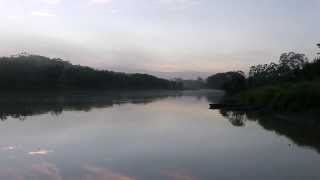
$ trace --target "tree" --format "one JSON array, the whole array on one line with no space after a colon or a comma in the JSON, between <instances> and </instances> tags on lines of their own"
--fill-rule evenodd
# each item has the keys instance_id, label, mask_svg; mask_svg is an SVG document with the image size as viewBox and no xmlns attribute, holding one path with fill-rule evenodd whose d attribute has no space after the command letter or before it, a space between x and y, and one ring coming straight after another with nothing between
<instances>
[{"instance_id":1,"label":"tree","mask_svg":"<svg viewBox=\"0 0 320 180\"><path fill-rule=\"evenodd\" d=\"M222 73L218 73L207 78L207 86L210 88L215 89L219 89L224 90L228 93L232 94L238 92L242 90L246 87L246 79L244 73L241 71L232 71L230 72Z\"/></svg>"},{"instance_id":2,"label":"tree","mask_svg":"<svg viewBox=\"0 0 320 180\"><path fill-rule=\"evenodd\" d=\"M280 59L279 61L280 67L284 68L286 70L291 70L302 69L304 65L308 62L308 58L303 54L302 54L291 52L287 53L283 53L280 57Z\"/></svg>"},{"instance_id":3,"label":"tree","mask_svg":"<svg viewBox=\"0 0 320 180\"><path fill-rule=\"evenodd\" d=\"M303 71L304 75L308 80L319 79L320 75L320 52L318 52L316 57L314 58L313 62L309 63L304 67ZM320 43L316 45L319 47L320 49Z\"/></svg>"}]
</instances>

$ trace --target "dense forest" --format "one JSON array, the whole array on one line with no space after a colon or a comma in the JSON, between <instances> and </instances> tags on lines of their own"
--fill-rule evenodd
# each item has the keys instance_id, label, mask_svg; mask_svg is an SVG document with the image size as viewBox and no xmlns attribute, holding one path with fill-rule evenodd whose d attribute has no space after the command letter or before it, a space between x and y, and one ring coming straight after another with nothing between
<instances>
[{"instance_id":1,"label":"dense forest","mask_svg":"<svg viewBox=\"0 0 320 180\"><path fill-rule=\"evenodd\" d=\"M247 104L266 107L277 110L286 111L295 111L315 109L319 109L320 105L320 56L316 57L311 61L303 54L293 52L283 53L280 57L278 63L263 64L254 66L251 67L247 77L242 71L236 71L216 74L207 78L207 86L211 88L224 90L230 95L237 98L242 104ZM320 49L320 44L317 45Z\"/></svg>"},{"instance_id":2,"label":"dense forest","mask_svg":"<svg viewBox=\"0 0 320 180\"><path fill-rule=\"evenodd\" d=\"M130 89L181 89L182 87L181 83L158 78L147 74L128 74L102 70L98 70L88 67L77 65L73 65L70 63L61 59L53 58L49 58L42 56L22 53L18 55L9 57L0 57L0 88L2 91L23 90L72 90L77 89L108 90L121 89L125 90Z\"/></svg>"},{"instance_id":3,"label":"dense forest","mask_svg":"<svg viewBox=\"0 0 320 180\"><path fill-rule=\"evenodd\" d=\"M197 90L204 89L206 88L206 84L205 80L200 77L199 77L195 80L188 80L177 78L173 80L177 82L177 83L182 84L183 89L186 90Z\"/></svg>"}]
</instances>

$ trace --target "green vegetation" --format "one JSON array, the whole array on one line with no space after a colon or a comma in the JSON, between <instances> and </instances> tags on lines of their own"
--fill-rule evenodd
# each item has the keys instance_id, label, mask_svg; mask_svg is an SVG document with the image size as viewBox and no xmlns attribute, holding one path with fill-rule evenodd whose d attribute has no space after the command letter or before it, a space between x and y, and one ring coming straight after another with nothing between
<instances>
[{"instance_id":1,"label":"green vegetation","mask_svg":"<svg viewBox=\"0 0 320 180\"><path fill-rule=\"evenodd\" d=\"M1 91L18 91L22 90L26 91L33 90L75 90L79 89L84 90L88 89L89 90L124 90L131 89L129 90L142 89L181 89L182 85L176 82L158 78L147 74L128 74L102 70L98 70L88 67L73 65L70 63L61 59L51 59L43 56L23 54L16 55L18 56L4 57L0 58L0 87Z\"/></svg>"},{"instance_id":2,"label":"green vegetation","mask_svg":"<svg viewBox=\"0 0 320 180\"><path fill-rule=\"evenodd\" d=\"M204 89L206 86L205 80L204 80L200 77L198 77L197 80L190 80L178 79L180 78L175 79L176 82L182 84L184 90L197 90Z\"/></svg>"},{"instance_id":3,"label":"green vegetation","mask_svg":"<svg viewBox=\"0 0 320 180\"><path fill-rule=\"evenodd\" d=\"M246 79L244 74L242 71L239 71L235 72L230 72L222 73L218 73L207 78L206 84L207 82L207 87L213 89L221 89L226 91L227 93L232 94L236 93L245 89L246 87Z\"/></svg>"},{"instance_id":4,"label":"green vegetation","mask_svg":"<svg viewBox=\"0 0 320 180\"><path fill-rule=\"evenodd\" d=\"M304 82L292 83L288 83L281 85L273 85L255 88L246 90L242 92L238 95L241 103L244 104L263 107L268 108L273 110L284 111L298 111L311 110L318 109L320 104L320 81L308 81Z\"/></svg>"},{"instance_id":5,"label":"green vegetation","mask_svg":"<svg viewBox=\"0 0 320 180\"><path fill-rule=\"evenodd\" d=\"M274 63L252 66L247 77L241 72L232 72L220 73L212 76L207 79L207 86L211 88L221 89L226 91L228 95L235 97L240 104L260 107L280 111L295 111L318 110L320 107L320 59L318 56L310 63L304 54L290 52L288 53L284 53L280 56L279 63Z\"/></svg>"}]
</instances>

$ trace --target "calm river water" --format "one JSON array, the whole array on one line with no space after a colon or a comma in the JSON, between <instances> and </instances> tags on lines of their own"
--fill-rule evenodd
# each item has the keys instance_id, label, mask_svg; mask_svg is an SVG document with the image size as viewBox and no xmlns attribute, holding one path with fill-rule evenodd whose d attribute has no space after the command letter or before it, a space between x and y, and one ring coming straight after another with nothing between
<instances>
[{"instance_id":1,"label":"calm river water","mask_svg":"<svg viewBox=\"0 0 320 180\"><path fill-rule=\"evenodd\" d=\"M248 114L215 110L208 110L209 103L218 102L222 96L222 92L212 91L159 92L111 93L71 93L62 95L57 94L15 95L3 95L0 99L0 163L0 179L7 180L181 180L237 180L241 179L248 180L320 179L320 130L319 125L312 124L304 125L279 121L275 119L255 114Z\"/></svg>"}]
</instances>

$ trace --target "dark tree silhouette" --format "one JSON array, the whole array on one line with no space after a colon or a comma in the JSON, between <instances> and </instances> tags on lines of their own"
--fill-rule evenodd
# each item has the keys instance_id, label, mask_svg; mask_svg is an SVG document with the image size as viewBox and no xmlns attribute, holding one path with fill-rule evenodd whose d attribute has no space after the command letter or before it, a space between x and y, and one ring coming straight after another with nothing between
<instances>
[{"instance_id":1,"label":"dark tree silhouette","mask_svg":"<svg viewBox=\"0 0 320 180\"><path fill-rule=\"evenodd\" d=\"M250 87L254 87L267 85L270 84L287 82L294 81L301 79L303 79L303 73L305 66L309 64L308 59L304 54L294 53L295 52L291 52L287 53L283 53L280 57L279 62L278 64L274 63L267 64L254 66L251 67L249 72L248 83Z\"/></svg>"},{"instance_id":2,"label":"dark tree silhouette","mask_svg":"<svg viewBox=\"0 0 320 180\"><path fill-rule=\"evenodd\" d=\"M218 73L207 78L207 86L210 88L215 89L219 89L224 90L228 93L234 93L238 92L242 90L246 87L246 79L244 74L242 71L239 71L235 72L230 72L222 73Z\"/></svg>"},{"instance_id":3,"label":"dark tree silhouette","mask_svg":"<svg viewBox=\"0 0 320 180\"><path fill-rule=\"evenodd\" d=\"M13 56L0 58L0 90L54 90L58 89L62 90L69 89L93 89L98 90L121 89L178 89L182 88L181 85L173 81L162 79L146 74L128 74L102 70L98 70L88 67L77 65L73 65L70 63L61 59L51 59L43 56L33 55L29 55L24 53Z\"/></svg>"},{"instance_id":4,"label":"dark tree silhouette","mask_svg":"<svg viewBox=\"0 0 320 180\"><path fill-rule=\"evenodd\" d=\"M312 110L319 109L320 105L320 56L316 57L313 61L309 62L307 57L303 54L291 52L287 53L283 53L280 57L278 63L263 64L250 67L248 79L240 73L234 72L219 73L209 77L207 80L207 85L209 88L222 89L231 94L238 93L235 99L239 99L237 103L251 105L249 106L264 107L270 109L282 111L293 111ZM316 44L320 47L320 44Z\"/></svg>"},{"instance_id":5,"label":"dark tree silhouette","mask_svg":"<svg viewBox=\"0 0 320 180\"><path fill-rule=\"evenodd\" d=\"M291 52L287 53L284 53L280 56L279 65L287 70L291 70L302 69L305 64L306 63L308 62L308 58L303 54L302 54Z\"/></svg>"}]
</instances>

